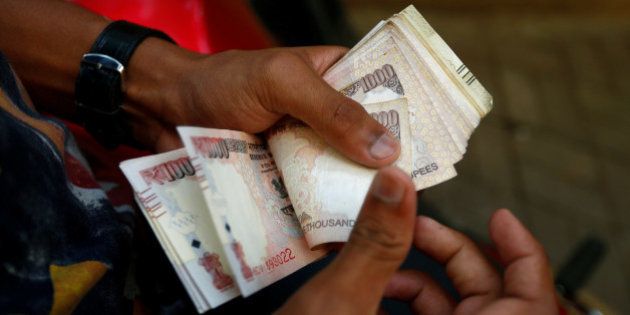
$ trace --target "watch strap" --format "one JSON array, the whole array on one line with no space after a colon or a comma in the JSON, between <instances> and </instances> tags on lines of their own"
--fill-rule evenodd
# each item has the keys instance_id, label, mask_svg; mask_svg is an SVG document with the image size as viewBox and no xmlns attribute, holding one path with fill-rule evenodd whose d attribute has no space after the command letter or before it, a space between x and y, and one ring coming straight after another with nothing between
<instances>
[{"instance_id":1,"label":"watch strap","mask_svg":"<svg viewBox=\"0 0 630 315\"><path fill-rule=\"evenodd\" d=\"M90 52L98 53L110 56L119 61L123 66L127 66L133 53L140 43L148 37L156 37L174 43L174 42L169 36L162 32L154 29L148 28L129 22L122 20L111 22L104 30L103 30L91 48Z\"/></svg>"},{"instance_id":2,"label":"watch strap","mask_svg":"<svg viewBox=\"0 0 630 315\"><path fill-rule=\"evenodd\" d=\"M111 74L108 69L82 66L80 70L79 79L76 84L75 93L77 109L77 113L86 130L100 143L108 148L113 148L130 138L131 132L130 126L127 124L120 106L122 102L122 79L121 75Z\"/></svg>"},{"instance_id":3,"label":"watch strap","mask_svg":"<svg viewBox=\"0 0 630 315\"><path fill-rule=\"evenodd\" d=\"M95 139L108 148L113 148L122 143L133 143L131 128L125 118L125 113L121 110L124 96L123 89L123 74L135 50L143 40L149 37L155 37L172 42L174 41L162 32L125 21L116 21L109 24L98 37L89 52L83 56L75 87L75 100L77 107L77 114L88 132L93 135Z\"/></svg>"}]
</instances>

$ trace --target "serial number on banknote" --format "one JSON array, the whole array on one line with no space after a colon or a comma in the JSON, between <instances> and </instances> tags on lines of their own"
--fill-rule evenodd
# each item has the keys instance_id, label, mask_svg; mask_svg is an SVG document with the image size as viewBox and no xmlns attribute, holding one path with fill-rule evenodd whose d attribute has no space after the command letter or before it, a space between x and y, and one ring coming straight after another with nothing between
<instances>
[{"instance_id":1,"label":"serial number on banknote","mask_svg":"<svg viewBox=\"0 0 630 315\"><path fill-rule=\"evenodd\" d=\"M296 258L291 249L290 248L286 248L274 256L270 257L266 261L267 270L270 271Z\"/></svg>"}]
</instances>

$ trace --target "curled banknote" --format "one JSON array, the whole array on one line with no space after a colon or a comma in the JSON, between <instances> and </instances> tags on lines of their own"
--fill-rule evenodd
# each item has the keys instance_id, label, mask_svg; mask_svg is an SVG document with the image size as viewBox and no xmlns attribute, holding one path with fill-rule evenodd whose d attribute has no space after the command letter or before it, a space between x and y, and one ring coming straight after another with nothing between
<instances>
[{"instance_id":1,"label":"curled banknote","mask_svg":"<svg viewBox=\"0 0 630 315\"><path fill-rule=\"evenodd\" d=\"M292 273L326 254L322 250L311 251L298 222L283 180L265 143L256 136L236 131L189 127L178 127L178 131L196 170L200 172L199 183L206 202L211 211L212 221L231 266L242 294L247 296Z\"/></svg>"},{"instance_id":2,"label":"curled banknote","mask_svg":"<svg viewBox=\"0 0 630 315\"><path fill-rule=\"evenodd\" d=\"M197 181L196 172L184 149L125 161L120 166L135 191L136 199L171 262L199 312L215 307L239 295L239 291L235 281L229 264L213 225L211 216Z\"/></svg>"}]
</instances>

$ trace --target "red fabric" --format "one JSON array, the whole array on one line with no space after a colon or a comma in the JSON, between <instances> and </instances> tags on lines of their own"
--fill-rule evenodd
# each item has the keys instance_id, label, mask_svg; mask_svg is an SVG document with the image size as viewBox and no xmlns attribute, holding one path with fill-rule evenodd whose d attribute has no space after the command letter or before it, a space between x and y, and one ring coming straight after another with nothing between
<instances>
[{"instance_id":1,"label":"red fabric","mask_svg":"<svg viewBox=\"0 0 630 315\"><path fill-rule=\"evenodd\" d=\"M78 187L87 189L100 188L98 184L84 165L71 154L66 151L64 155L64 159L65 167L68 178L71 183Z\"/></svg>"},{"instance_id":2,"label":"red fabric","mask_svg":"<svg viewBox=\"0 0 630 315\"><path fill-rule=\"evenodd\" d=\"M247 4L241 0L216 0L212 1L190 0L72 0L77 4L114 20L122 19L161 30L168 34L181 46L201 53L213 53L231 49L259 49L272 46L272 39L259 22Z\"/></svg>"}]
</instances>

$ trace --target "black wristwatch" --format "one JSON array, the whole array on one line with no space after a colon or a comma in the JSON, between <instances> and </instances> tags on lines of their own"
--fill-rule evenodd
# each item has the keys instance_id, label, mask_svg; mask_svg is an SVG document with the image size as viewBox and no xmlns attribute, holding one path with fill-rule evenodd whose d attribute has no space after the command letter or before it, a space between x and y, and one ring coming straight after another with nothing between
<instances>
[{"instance_id":1,"label":"black wristwatch","mask_svg":"<svg viewBox=\"0 0 630 315\"><path fill-rule=\"evenodd\" d=\"M121 108L124 95L124 78L125 70L133 53L140 43L148 37L155 37L175 43L169 36L162 32L125 21L115 21L107 26L98 37L88 53L84 54L81 62L79 74L75 86L75 101L77 108L77 114L87 131L94 136L97 141L109 148L113 148L123 143L133 143L130 126L125 119Z\"/></svg>"}]
</instances>

